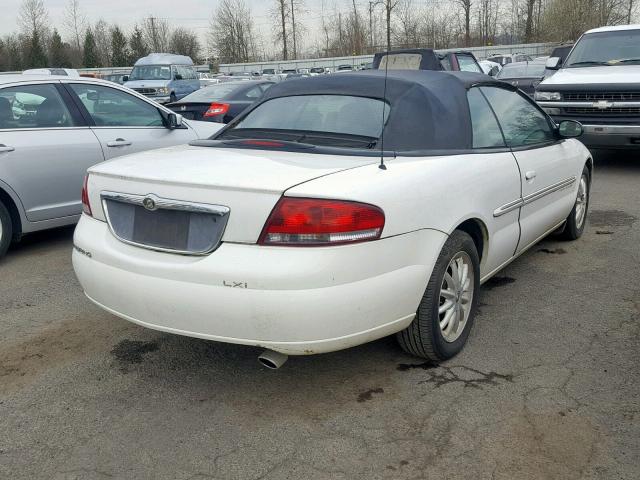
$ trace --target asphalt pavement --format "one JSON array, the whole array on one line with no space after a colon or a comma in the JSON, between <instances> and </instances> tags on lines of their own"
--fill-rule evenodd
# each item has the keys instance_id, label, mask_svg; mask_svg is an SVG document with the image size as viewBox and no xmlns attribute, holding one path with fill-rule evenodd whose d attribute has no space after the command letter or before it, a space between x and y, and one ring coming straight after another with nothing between
<instances>
[{"instance_id":1,"label":"asphalt pavement","mask_svg":"<svg viewBox=\"0 0 640 480\"><path fill-rule=\"evenodd\" d=\"M587 231L579 242L544 240L482 287L480 312L466 348L457 358L438 366L403 354L392 337L336 353L290 359L281 369L272 372L257 364L258 349L217 343L156 332L129 323L98 309L85 299L74 276L70 260L73 228L29 235L0 262L0 479L217 479L221 480L282 479L640 479L640 182L640 153L598 155Z\"/></svg>"}]
</instances>

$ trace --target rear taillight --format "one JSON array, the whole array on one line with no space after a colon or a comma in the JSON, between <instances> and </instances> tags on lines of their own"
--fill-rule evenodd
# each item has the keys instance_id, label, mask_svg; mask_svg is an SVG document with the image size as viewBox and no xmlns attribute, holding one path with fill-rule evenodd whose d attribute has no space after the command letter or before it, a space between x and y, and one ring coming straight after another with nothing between
<instances>
[{"instance_id":1,"label":"rear taillight","mask_svg":"<svg viewBox=\"0 0 640 480\"><path fill-rule=\"evenodd\" d=\"M348 201L301 198L283 197L276 205L263 229L258 243L265 245L316 246L340 244L373 240L380 238L385 222L384 212L379 208L372 205Z\"/></svg>"},{"instance_id":2,"label":"rear taillight","mask_svg":"<svg viewBox=\"0 0 640 480\"><path fill-rule=\"evenodd\" d=\"M92 213L89 201L88 188L88 175L85 175L81 194L81 198L83 210L83 213L92 217Z\"/></svg>"},{"instance_id":3,"label":"rear taillight","mask_svg":"<svg viewBox=\"0 0 640 480\"><path fill-rule=\"evenodd\" d=\"M223 115L227 113L229 109L229 104L220 103L212 102L206 112L203 115L203 117L210 117L219 115Z\"/></svg>"}]
</instances>

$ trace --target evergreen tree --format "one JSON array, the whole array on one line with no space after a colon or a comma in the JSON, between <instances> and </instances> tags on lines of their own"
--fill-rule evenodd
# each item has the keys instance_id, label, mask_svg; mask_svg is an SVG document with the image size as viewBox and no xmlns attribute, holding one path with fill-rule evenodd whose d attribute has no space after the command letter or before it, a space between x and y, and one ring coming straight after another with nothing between
<instances>
[{"instance_id":1,"label":"evergreen tree","mask_svg":"<svg viewBox=\"0 0 640 480\"><path fill-rule=\"evenodd\" d=\"M8 69L9 60L8 55L7 48L4 41L0 38L0 71L7 71Z\"/></svg>"},{"instance_id":2,"label":"evergreen tree","mask_svg":"<svg viewBox=\"0 0 640 480\"><path fill-rule=\"evenodd\" d=\"M129 65L130 59L128 44L128 42L125 36L118 26L115 26L111 32L111 52L112 50L111 66L116 67L124 67Z\"/></svg>"},{"instance_id":3,"label":"evergreen tree","mask_svg":"<svg viewBox=\"0 0 640 480\"><path fill-rule=\"evenodd\" d=\"M67 50L67 46L63 43L61 38L58 32L54 29L51 39L51 43L49 49L49 65L52 67L56 67L71 68L71 63L68 54Z\"/></svg>"},{"instance_id":4,"label":"evergreen tree","mask_svg":"<svg viewBox=\"0 0 640 480\"><path fill-rule=\"evenodd\" d=\"M5 46L7 57L7 71L18 71L23 70L23 64L21 52L21 48L20 43L16 37L17 36L11 36L6 38L5 42Z\"/></svg>"},{"instance_id":5,"label":"evergreen tree","mask_svg":"<svg viewBox=\"0 0 640 480\"><path fill-rule=\"evenodd\" d=\"M46 53L43 47L38 31L34 30L32 35L27 42L24 61L25 68L40 68L47 67L48 62Z\"/></svg>"},{"instance_id":6,"label":"evergreen tree","mask_svg":"<svg viewBox=\"0 0 640 480\"><path fill-rule=\"evenodd\" d=\"M85 35L84 46L84 50L83 63L86 68L97 68L101 67L99 57L97 52L97 48L94 36L90 28L88 28Z\"/></svg>"},{"instance_id":7,"label":"evergreen tree","mask_svg":"<svg viewBox=\"0 0 640 480\"><path fill-rule=\"evenodd\" d=\"M149 54L149 50L144 40L143 33L140 28L136 25L131 35L129 42L132 63L136 61L136 60Z\"/></svg>"}]
</instances>

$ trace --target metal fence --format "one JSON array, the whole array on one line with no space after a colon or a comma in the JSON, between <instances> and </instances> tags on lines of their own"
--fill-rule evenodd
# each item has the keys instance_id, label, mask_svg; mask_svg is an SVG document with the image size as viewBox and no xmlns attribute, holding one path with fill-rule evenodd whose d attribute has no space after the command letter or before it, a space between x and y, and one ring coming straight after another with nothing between
<instances>
[{"instance_id":1,"label":"metal fence","mask_svg":"<svg viewBox=\"0 0 640 480\"><path fill-rule=\"evenodd\" d=\"M228 64L220 64L219 69L220 73L239 72L253 72L271 68L278 70L287 69L309 68L316 67L335 68L341 65L349 65L357 67L373 61L373 55L363 55L359 56L349 56L298 60ZM533 56L549 54L553 47L557 46L557 43L536 43L534 44L524 44L458 48L435 50L440 53L463 50L472 52L479 61L493 54L503 54L522 53ZM77 69L80 73L101 75L112 74L128 74L133 67L109 67L105 68L89 68ZM197 72L209 72L209 65L195 65ZM17 73L22 72L0 72L0 74Z\"/></svg>"},{"instance_id":2,"label":"metal fence","mask_svg":"<svg viewBox=\"0 0 640 480\"><path fill-rule=\"evenodd\" d=\"M281 61L247 63L227 64L220 64L219 69L220 73L239 72L253 72L271 68L277 70L320 67L331 68L335 68L342 65L360 66L373 61L373 55L363 55L359 56L350 56L312 59ZM503 54L522 53L533 56L539 56L548 54L558 43L537 43L535 44L524 44L458 48L435 50L440 53L463 50L472 52L478 60L482 60L493 54Z\"/></svg>"}]
</instances>

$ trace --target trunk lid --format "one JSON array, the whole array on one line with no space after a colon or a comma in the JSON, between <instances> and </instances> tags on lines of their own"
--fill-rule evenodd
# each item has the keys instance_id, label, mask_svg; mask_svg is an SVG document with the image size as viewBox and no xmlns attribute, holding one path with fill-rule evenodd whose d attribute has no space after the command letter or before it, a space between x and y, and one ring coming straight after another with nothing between
<instances>
[{"instance_id":1,"label":"trunk lid","mask_svg":"<svg viewBox=\"0 0 640 480\"><path fill-rule=\"evenodd\" d=\"M104 162L91 168L88 186L90 200L94 217L105 221L105 216L101 206L101 192L111 192L134 195L153 195L160 198L176 201L201 203L228 207L230 211L222 241L245 243L256 243L268 216L278 200L287 189L316 178L378 162L376 157L357 157L291 152L187 146L178 146L159 150L148 151Z\"/></svg>"}]
</instances>

